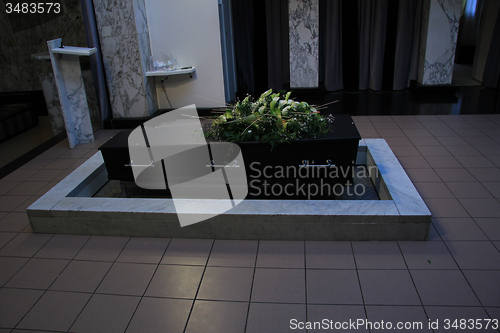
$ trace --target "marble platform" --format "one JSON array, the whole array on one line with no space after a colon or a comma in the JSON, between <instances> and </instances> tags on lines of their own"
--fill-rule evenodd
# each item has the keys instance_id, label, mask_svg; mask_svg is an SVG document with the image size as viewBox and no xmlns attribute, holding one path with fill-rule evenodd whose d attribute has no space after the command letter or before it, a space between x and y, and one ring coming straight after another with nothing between
<instances>
[{"instance_id":1,"label":"marble platform","mask_svg":"<svg viewBox=\"0 0 500 333\"><path fill-rule=\"evenodd\" d=\"M371 173L372 180L381 200L246 200L229 211L205 221L186 227L180 227L172 199L100 198L91 197L107 182L107 173L101 153L97 153L33 204L27 210L31 226L36 233L51 233L153 237L177 237L231 239L304 240L427 240L431 219L431 213L384 139L367 139L360 142L356 164L379 170ZM193 201L193 214L210 214L209 207L217 204L217 200L198 202Z\"/></svg>"}]
</instances>

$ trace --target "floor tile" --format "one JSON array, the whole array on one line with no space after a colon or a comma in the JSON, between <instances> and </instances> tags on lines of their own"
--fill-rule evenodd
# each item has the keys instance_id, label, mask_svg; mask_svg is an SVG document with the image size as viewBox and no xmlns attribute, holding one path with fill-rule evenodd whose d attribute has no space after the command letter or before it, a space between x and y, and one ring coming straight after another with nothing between
<instances>
[{"instance_id":1,"label":"floor tile","mask_svg":"<svg viewBox=\"0 0 500 333\"><path fill-rule=\"evenodd\" d=\"M147 264L115 263L108 272L96 291L98 293L122 295L141 296L143 295L156 269L157 265Z\"/></svg>"},{"instance_id":2,"label":"floor tile","mask_svg":"<svg viewBox=\"0 0 500 333\"><path fill-rule=\"evenodd\" d=\"M24 229L29 225L29 222L28 217L26 213L12 212L0 220L0 231L15 232L20 232Z\"/></svg>"},{"instance_id":3,"label":"floor tile","mask_svg":"<svg viewBox=\"0 0 500 333\"><path fill-rule=\"evenodd\" d=\"M23 266L29 259L25 258L3 257L0 257L0 268L1 266L0 275L0 287L1 287L20 270Z\"/></svg>"},{"instance_id":4,"label":"floor tile","mask_svg":"<svg viewBox=\"0 0 500 333\"><path fill-rule=\"evenodd\" d=\"M399 242L399 245L403 254L407 265L409 269L458 269L456 263L443 242Z\"/></svg>"},{"instance_id":5,"label":"floor tile","mask_svg":"<svg viewBox=\"0 0 500 333\"><path fill-rule=\"evenodd\" d=\"M96 236L92 236L74 258L80 260L107 261L115 261L129 240L129 237Z\"/></svg>"},{"instance_id":6,"label":"floor tile","mask_svg":"<svg viewBox=\"0 0 500 333\"><path fill-rule=\"evenodd\" d=\"M456 158L452 156L428 156L424 158L426 159L426 160L432 168L436 169L443 168L462 168L462 165L458 162Z\"/></svg>"},{"instance_id":7,"label":"floor tile","mask_svg":"<svg viewBox=\"0 0 500 333\"><path fill-rule=\"evenodd\" d=\"M260 241L259 244L257 260L256 267L280 268L304 268L305 261L304 258L304 241Z\"/></svg>"},{"instance_id":8,"label":"floor tile","mask_svg":"<svg viewBox=\"0 0 500 333\"><path fill-rule=\"evenodd\" d=\"M405 128L404 131L405 135L409 137L411 141L412 138L427 137L432 137L432 135L424 128Z\"/></svg>"},{"instance_id":9,"label":"floor tile","mask_svg":"<svg viewBox=\"0 0 500 333\"><path fill-rule=\"evenodd\" d=\"M217 333L221 332L228 333L244 333L246 324L247 314L249 308L248 303L230 302L202 301L196 300L185 331L187 333L196 333L200 332L209 333Z\"/></svg>"},{"instance_id":10,"label":"floor tile","mask_svg":"<svg viewBox=\"0 0 500 333\"><path fill-rule=\"evenodd\" d=\"M396 331L403 332L433 332L428 326L428 320L425 312L423 306L367 306L366 309L368 320L373 326L375 332L392 332ZM385 329L376 329L383 326L380 326L383 321ZM403 325L400 327L397 325Z\"/></svg>"},{"instance_id":11,"label":"floor tile","mask_svg":"<svg viewBox=\"0 0 500 333\"><path fill-rule=\"evenodd\" d=\"M450 189L454 196L459 199L468 198L492 198L492 196L487 189L478 182L446 182L446 186Z\"/></svg>"},{"instance_id":12,"label":"floor tile","mask_svg":"<svg viewBox=\"0 0 500 333\"><path fill-rule=\"evenodd\" d=\"M236 301L249 302L254 272L254 268L221 267L207 267L205 271L197 297L197 299L231 301Z\"/></svg>"},{"instance_id":13,"label":"floor tile","mask_svg":"<svg viewBox=\"0 0 500 333\"><path fill-rule=\"evenodd\" d=\"M397 242L352 242L352 243L357 269L406 269L405 263Z\"/></svg>"},{"instance_id":14,"label":"floor tile","mask_svg":"<svg viewBox=\"0 0 500 333\"><path fill-rule=\"evenodd\" d=\"M483 146L478 145L474 146L474 148L484 155L487 156L500 156L500 146Z\"/></svg>"},{"instance_id":15,"label":"floor tile","mask_svg":"<svg viewBox=\"0 0 500 333\"><path fill-rule=\"evenodd\" d=\"M493 166L500 167L500 156L488 156L487 159L494 164L493 165Z\"/></svg>"},{"instance_id":16,"label":"floor tile","mask_svg":"<svg viewBox=\"0 0 500 333\"><path fill-rule=\"evenodd\" d=\"M141 238L135 237L131 238L117 259L117 262L144 263L158 264L163 256L164 253L170 241L170 238Z\"/></svg>"},{"instance_id":17,"label":"floor tile","mask_svg":"<svg viewBox=\"0 0 500 333\"><path fill-rule=\"evenodd\" d=\"M0 189L0 195L4 195L8 193L22 183L21 181L1 181L0 184L1 184Z\"/></svg>"},{"instance_id":18,"label":"floor tile","mask_svg":"<svg viewBox=\"0 0 500 333\"><path fill-rule=\"evenodd\" d=\"M37 252L45 245L53 235L45 234L19 234L0 250L0 256L28 257L32 257Z\"/></svg>"},{"instance_id":19,"label":"floor tile","mask_svg":"<svg viewBox=\"0 0 500 333\"><path fill-rule=\"evenodd\" d=\"M363 300L361 294L360 286L356 270L317 270L309 269L306 271L307 291L307 300L308 304L356 304L363 305Z\"/></svg>"},{"instance_id":20,"label":"floor tile","mask_svg":"<svg viewBox=\"0 0 500 333\"><path fill-rule=\"evenodd\" d=\"M477 225L472 218L433 218L433 223L435 227L441 236L443 240L449 241L466 240L487 240L487 238L483 231Z\"/></svg>"},{"instance_id":21,"label":"floor tile","mask_svg":"<svg viewBox=\"0 0 500 333\"><path fill-rule=\"evenodd\" d=\"M43 158L37 157L26 163L21 167L18 169L28 169L39 170L53 161L53 159L51 158Z\"/></svg>"},{"instance_id":22,"label":"floor tile","mask_svg":"<svg viewBox=\"0 0 500 333\"><path fill-rule=\"evenodd\" d=\"M27 179L28 181L32 181L47 182L54 181L56 177L60 175L63 171L64 170L50 170L44 169L42 170L36 171L36 173L35 173L28 178Z\"/></svg>"},{"instance_id":23,"label":"floor tile","mask_svg":"<svg viewBox=\"0 0 500 333\"><path fill-rule=\"evenodd\" d=\"M68 266L64 270L58 277L50 287L51 290L65 291L80 292L93 293L101 282L110 268L112 264L107 262L101 262L79 261L74 260L70 262Z\"/></svg>"},{"instance_id":24,"label":"floor tile","mask_svg":"<svg viewBox=\"0 0 500 333\"><path fill-rule=\"evenodd\" d=\"M494 319L498 319L499 323L500 321L500 308L496 307L495 308L491 307L485 307L486 312L489 314L490 318Z\"/></svg>"},{"instance_id":25,"label":"floor tile","mask_svg":"<svg viewBox=\"0 0 500 333\"><path fill-rule=\"evenodd\" d=\"M43 294L43 290L21 289L0 288L0 327L10 328L14 328Z\"/></svg>"},{"instance_id":26,"label":"floor tile","mask_svg":"<svg viewBox=\"0 0 500 333\"><path fill-rule=\"evenodd\" d=\"M445 243L461 269L498 269L500 266L500 254L489 241L449 241Z\"/></svg>"},{"instance_id":27,"label":"floor tile","mask_svg":"<svg viewBox=\"0 0 500 333\"><path fill-rule=\"evenodd\" d=\"M411 275L421 299L424 305L437 305L444 306L448 305L455 306L478 306L480 304L460 270L411 270Z\"/></svg>"},{"instance_id":28,"label":"floor tile","mask_svg":"<svg viewBox=\"0 0 500 333\"><path fill-rule=\"evenodd\" d=\"M306 268L340 269L355 269L356 267L354 262L354 258L352 250L351 243L347 241L332 242L314 241L305 241L306 263Z\"/></svg>"},{"instance_id":29,"label":"floor tile","mask_svg":"<svg viewBox=\"0 0 500 333\"><path fill-rule=\"evenodd\" d=\"M421 124L427 129L449 129L445 122L439 121L421 121Z\"/></svg>"},{"instance_id":30,"label":"floor tile","mask_svg":"<svg viewBox=\"0 0 500 333\"><path fill-rule=\"evenodd\" d=\"M90 294L47 291L27 314L16 328L29 329L35 329L53 331L67 331L81 311L91 296Z\"/></svg>"},{"instance_id":31,"label":"floor tile","mask_svg":"<svg viewBox=\"0 0 500 333\"><path fill-rule=\"evenodd\" d=\"M478 181L483 182L496 182L500 181L500 169L498 168L468 168L468 170Z\"/></svg>"},{"instance_id":32,"label":"floor tile","mask_svg":"<svg viewBox=\"0 0 500 333\"><path fill-rule=\"evenodd\" d=\"M412 146L394 146L390 148L397 157L402 156L422 156L418 149L416 147Z\"/></svg>"},{"instance_id":33,"label":"floor tile","mask_svg":"<svg viewBox=\"0 0 500 333\"><path fill-rule=\"evenodd\" d=\"M435 137L454 137L458 134L452 129L448 129L428 129L429 132Z\"/></svg>"},{"instance_id":34,"label":"floor tile","mask_svg":"<svg viewBox=\"0 0 500 333\"><path fill-rule=\"evenodd\" d=\"M428 241L440 241L442 240L441 237L432 223L431 224L429 230L429 234Z\"/></svg>"},{"instance_id":35,"label":"floor tile","mask_svg":"<svg viewBox=\"0 0 500 333\"><path fill-rule=\"evenodd\" d=\"M487 306L500 307L500 270L464 270L465 276L477 296L481 302L483 306Z\"/></svg>"},{"instance_id":36,"label":"floor tile","mask_svg":"<svg viewBox=\"0 0 500 333\"><path fill-rule=\"evenodd\" d=\"M492 139L486 136L473 136L469 137L464 137L465 140L470 144L474 146L487 146L489 145L494 146L498 144Z\"/></svg>"},{"instance_id":37,"label":"floor tile","mask_svg":"<svg viewBox=\"0 0 500 333\"><path fill-rule=\"evenodd\" d=\"M434 137L429 133L429 136L413 136L409 137L411 142L416 146L433 146L431 145L437 146L441 146L441 143Z\"/></svg>"},{"instance_id":38,"label":"floor tile","mask_svg":"<svg viewBox=\"0 0 500 333\"><path fill-rule=\"evenodd\" d=\"M206 265L208 257L214 241L210 239L179 239L173 238L170 243L160 264L198 265Z\"/></svg>"},{"instance_id":39,"label":"floor tile","mask_svg":"<svg viewBox=\"0 0 500 333\"><path fill-rule=\"evenodd\" d=\"M27 208L30 206L40 198L40 196L36 195L29 197L28 199L14 209L13 212L20 212L25 213Z\"/></svg>"},{"instance_id":40,"label":"floor tile","mask_svg":"<svg viewBox=\"0 0 500 333\"><path fill-rule=\"evenodd\" d=\"M414 182L436 182L436 181L440 182L442 180L441 179L438 175L433 169L429 168L416 169L414 168L407 168L405 170L410 179Z\"/></svg>"},{"instance_id":41,"label":"floor tile","mask_svg":"<svg viewBox=\"0 0 500 333\"><path fill-rule=\"evenodd\" d=\"M484 199L468 198L463 199L458 199L462 205L472 217L500 217L500 203L495 199Z\"/></svg>"},{"instance_id":42,"label":"floor tile","mask_svg":"<svg viewBox=\"0 0 500 333\"><path fill-rule=\"evenodd\" d=\"M24 195L14 196L10 195L6 195L1 197L0 198L0 211L6 212L10 212L15 210L15 209L26 201L31 197L29 196Z\"/></svg>"},{"instance_id":43,"label":"floor tile","mask_svg":"<svg viewBox=\"0 0 500 333\"><path fill-rule=\"evenodd\" d=\"M385 138L385 140L388 144L390 147L397 146L409 146L413 147L413 145L411 141L407 138L395 137L389 137Z\"/></svg>"},{"instance_id":44,"label":"floor tile","mask_svg":"<svg viewBox=\"0 0 500 333\"><path fill-rule=\"evenodd\" d=\"M381 137L385 138L386 137L405 137L405 135L401 129L397 128L388 129L378 128L377 131Z\"/></svg>"},{"instance_id":45,"label":"floor tile","mask_svg":"<svg viewBox=\"0 0 500 333\"><path fill-rule=\"evenodd\" d=\"M37 181L38 182L30 181L26 181L21 183L16 187L7 193L7 195L19 195L23 196L25 195L30 196L34 195L43 187L47 184L47 182Z\"/></svg>"},{"instance_id":46,"label":"floor tile","mask_svg":"<svg viewBox=\"0 0 500 333\"><path fill-rule=\"evenodd\" d=\"M475 218L474 220L488 238L488 239L493 240L500 240L500 218Z\"/></svg>"},{"instance_id":47,"label":"floor tile","mask_svg":"<svg viewBox=\"0 0 500 333\"><path fill-rule=\"evenodd\" d=\"M489 319L488 315L482 307L458 307L454 306L450 307L424 306L433 328L435 333L443 333L452 331L461 332L472 332L472 330L462 330L451 327L455 320L458 320L457 324L460 324L460 319L475 319L473 320L482 319ZM481 320L482 328L476 332L493 332L497 333L497 330L491 329L492 326L490 322L488 329L485 329L486 321Z\"/></svg>"},{"instance_id":48,"label":"floor tile","mask_svg":"<svg viewBox=\"0 0 500 333\"><path fill-rule=\"evenodd\" d=\"M407 270L358 270L365 305L420 305L420 301L410 276Z\"/></svg>"},{"instance_id":49,"label":"floor tile","mask_svg":"<svg viewBox=\"0 0 500 333\"><path fill-rule=\"evenodd\" d=\"M265 302L288 303L305 303L305 273L304 269L279 269L257 268L255 274L251 298L251 302Z\"/></svg>"},{"instance_id":50,"label":"floor tile","mask_svg":"<svg viewBox=\"0 0 500 333\"><path fill-rule=\"evenodd\" d=\"M366 316L364 306L352 305L320 305L308 304L307 307L308 321L313 322L321 322L326 318L328 322L327 326L310 329L307 331L310 333L314 332L319 333L325 332L325 330L329 330L337 332L341 330L343 323L345 328L349 328L348 324L351 320L356 322L359 319L366 319ZM355 331L358 332L368 333L370 331L363 326L359 326ZM344 331L349 331L345 329Z\"/></svg>"},{"instance_id":51,"label":"floor tile","mask_svg":"<svg viewBox=\"0 0 500 333\"><path fill-rule=\"evenodd\" d=\"M94 294L90 300L71 327L71 332L86 332L93 333L104 332L102 333L124 332L140 300L140 297L109 295L102 295Z\"/></svg>"},{"instance_id":52,"label":"floor tile","mask_svg":"<svg viewBox=\"0 0 500 333\"><path fill-rule=\"evenodd\" d=\"M496 167L490 160L483 156L456 156L456 158L464 168L489 168Z\"/></svg>"},{"instance_id":53,"label":"floor tile","mask_svg":"<svg viewBox=\"0 0 500 333\"><path fill-rule=\"evenodd\" d=\"M403 167L404 169L411 168L430 168L430 166L427 161L423 157L419 156L400 156L402 157L398 157L398 159L400 163Z\"/></svg>"},{"instance_id":54,"label":"floor tile","mask_svg":"<svg viewBox=\"0 0 500 333\"><path fill-rule=\"evenodd\" d=\"M12 172L3 178L2 177L2 182L23 182L36 173L38 171L34 170L25 169L23 170L19 169Z\"/></svg>"},{"instance_id":55,"label":"floor tile","mask_svg":"<svg viewBox=\"0 0 500 333\"><path fill-rule=\"evenodd\" d=\"M141 333L145 332L152 333L164 333L167 327L170 333L183 333L191 308L193 300L143 297L126 331L128 333Z\"/></svg>"},{"instance_id":56,"label":"floor tile","mask_svg":"<svg viewBox=\"0 0 500 333\"><path fill-rule=\"evenodd\" d=\"M476 181L476 179L474 178L470 172L463 168L446 168L442 169L438 169L434 170L444 182L463 182Z\"/></svg>"},{"instance_id":57,"label":"floor tile","mask_svg":"<svg viewBox=\"0 0 500 333\"><path fill-rule=\"evenodd\" d=\"M469 143L465 140L459 136L458 135L456 136L448 136L436 137L436 138L442 145L447 146L458 146L469 145Z\"/></svg>"},{"instance_id":58,"label":"floor tile","mask_svg":"<svg viewBox=\"0 0 500 333\"><path fill-rule=\"evenodd\" d=\"M463 156L480 156L481 154L477 149L469 145L465 145L463 146L444 146L452 155L456 157Z\"/></svg>"},{"instance_id":59,"label":"floor tile","mask_svg":"<svg viewBox=\"0 0 500 333\"><path fill-rule=\"evenodd\" d=\"M0 232L0 257L1 256L4 254L1 254L6 252L1 250L5 246L16 237L18 236L18 233L10 232Z\"/></svg>"},{"instance_id":60,"label":"floor tile","mask_svg":"<svg viewBox=\"0 0 500 333\"><path fill-rule=\"evenodd\" d=\"M420 146L416 147L423 157L434 156L451 156L451 155L445 148L445 147L439 145L429 146L420 145Z\"/></svg>"},{"instance_id":61,"label":"floor tile","mask_svg":"<svg viewBox=\"0 0 500 333\"><path fill-rule=\"evenodd\" d=\"M204 269L203 267L195 266L165 265L160 265L154 275L149 286L146 291L145 296L160 297L187 298L194 298L198 290Z\"/></svg>"},{"instance_id":62,"label":"floor tile","mask_svg":"<svg viewBox=\"0 0 500 333\"><path fill-rule=\"evenodd\" d=\"M60 156L59 158L50 163L43 168L46 169L58 169L63 170L67 169L73 164L76 162L76 159L63 158Z\"/></svg>"},{"instance_id":63,"label":"floor tile","mask_svg":"<svg viewBox=\"0 0 500 333\"><path fill-rule=\"evenodd\" d=\"M66 235L56 234L36 253L35 257L40 258L68 259L73 259L78 252L90 238L90 236L84 235Z\"/></svg>"},{"instance_id":64,"label":"floor tile","mask_svg":"<svg viewBox=\"0 0 500 333\"><path fill-rule=\"evenodd\" d=\"M425 199L424 197L424 201L434 217L470 217L466 210L463 207L460 202L456 199Z\"/></svg>"},{"instance_id":65,"label":"floor tile","mask_svg":"<svg viewBox=\"0 0 500 333\"><path fill-rule=\"evenodd\" d=\"M478 136L484 136L484 133L479 130L475 128L456 128L455 131L458 134L463 137Z\"/></svg>"},{"instance_id":66,"label":"floor tile","mask_svg":"<svg viewBox=\"0 0 500 333\"><path fill-rule=\"evenodd\" d=\"M454 196L443 182L414 182L414 185L420 194L424 198L441 198L445 199L448 198L454 198Z\"/></svg>"},{"instance_id":67,"label":"floor tile","mask_svg":"<svg viewBox=\"0 0 500 333\"><path fill-rule=\"evenodd\" d=\"M246 333L262 333L285 332L291 330L294 332L301 332L305 333L307 329L300 329L298 328L300 324L306 322L306 304L279 304L257 303L251 303L249 309L246 331Z\"/></svg>"},{"instance_id":68,"label":"floor tile","mask_svg":"<svg viewBox=\"0 0 500 333\"><path fill-rule=\"evenodd\" d=\"M218 266L241 267L254 267L256 262L258 243L258 241L250 240L215 240L208 263L208 266Z\"/></svg>"},{"instance_id":69,"label":"floor tile","mask_svg":"<svg viewBox=\"0 0 500 333\"><path fill-rule=\"evenodd\" d=\"M49 287L69 263L69 260L43 259L31 259L6 283L5 287L16 288L45 289Z\"/></svg>"}]
</instances>

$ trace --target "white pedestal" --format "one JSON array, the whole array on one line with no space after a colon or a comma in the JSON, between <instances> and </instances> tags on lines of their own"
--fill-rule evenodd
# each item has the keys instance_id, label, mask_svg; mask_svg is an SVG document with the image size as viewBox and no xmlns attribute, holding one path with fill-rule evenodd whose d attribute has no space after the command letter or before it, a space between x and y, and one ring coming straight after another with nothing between
<instances>
[{"instance_id":1,"label":"white pedestal","mask_svg":"<svg viewBox=\"0 0 500 333\"><path fill-rule=\"evenodd\" d=\"M80 67L79 56L89 56L96 52L96 48L68 47L60 48L62 39L58 38L47 42L48 47L56 84L61 105L65 126L67 132L70 149L81 143L89 143L94 141L94 137L89 110Z\"/></svg>"}]
</instances>

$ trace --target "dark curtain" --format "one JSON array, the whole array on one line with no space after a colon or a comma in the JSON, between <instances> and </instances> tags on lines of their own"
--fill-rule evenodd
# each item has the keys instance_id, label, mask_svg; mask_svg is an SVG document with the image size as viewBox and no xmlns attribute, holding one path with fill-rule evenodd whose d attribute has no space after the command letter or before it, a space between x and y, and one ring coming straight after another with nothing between
<instances>
[{"instance_id":1,"label":"dark curtain","mask_svg":"<svg viewBox=\"0 0 500 333\"><path fill-rule=\"evenodd\" d=\"M323 82L327 91L335 91L344 89L343 81L342 54L342 0L320 0L320 30L326 33L320 33L320 66L319 81Z\"/></svg>"},{"instance_id":2,"label":"dark curtain","mask_svg":"<svg viewBox=\"0 0 500 333\"><path fill-rule=\"evenodd\" d=\"M97 52L90 57L91 68L93 76L96 93L98 98L101 115L101 121L107 120L112 118L112 114L109 99L104 68L100 46L98 32L92 0L81 0L81 5L84 24L88 46L91 48L96 46Z\"/></svg>"},{"instance_id":3,"label":"dark curtain","mask_svg":"<svg viewBox=\"0 0 500 333\"><path fill-rule=\"evenodd\" d=\"M267 53L268 75L268 87L278 91L286 88L289 84L289 45L288 8L288 0L265 0L265 4L267 36Z\"/></svg>"},{"instance_id":4,"label":"dark curtain","mask_svg":"<svg viewBox=\"0 0 500 333\"><path fill-rule=\"evenodd\" d=\"M492 88L496 89L500 88L500 23L500 10L498 12L495 27L493 33L489 51L485 66L483 77L483 86L487 88Z\"/></svg>"},{"instance_id":5,"label":"dark curtain","mask_svg":"<svg viewBox=\"0 0 500 333\"><path fill-rule=\"evenodd\" d=\"M253 0L246 0L244 1L232 1L231 4L233 19L233 29L235 56L237 83L237 88L238 92L246 92L253 93L255 88L254 79L254 43Z\"/></svg>"},{"instance_id":6,"label":"dark curtain","mask_svg":"<svg viewBox=\"0 0 500 333\"><path fill-rule=\"evenodd\" d=\"M422 0L406 0L400 2L398 11L397 24L396 45L394 63L394 75L393 90L403 90L409 87L411 80L417 80L420 42L421 19L422 11Z\"/></svg>"}]
</instances>

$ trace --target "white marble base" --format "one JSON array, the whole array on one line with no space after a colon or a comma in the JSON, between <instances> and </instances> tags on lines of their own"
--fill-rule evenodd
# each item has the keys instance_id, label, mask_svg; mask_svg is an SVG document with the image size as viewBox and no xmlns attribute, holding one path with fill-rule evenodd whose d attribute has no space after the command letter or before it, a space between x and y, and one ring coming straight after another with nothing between
<instances>
[{"instance_id":1,"label":"white marble base","mask_svg":"<svg viewBox=\"0 0 500 333\"><path fill-rule=\"evenodd\" d=\"M427 240L432 215L384 139L370 139L360 143L357 164L377 165L380 173L374 173L373 181L382 200L341 201L337 200L246 200L234 208L209 220L185 227L180 227L172 199L102 198L91 197L107 180L107 173L101 153L97 153L27 209L32 229L38 233L55 233L154 237L180 237L234 239L321 240ZM217 200L210 200L209 205L203 199L203 205L195 205L192 214L211 214L206 208L218 204Z\"/></svg>"},{"instance_id":2,"label":"white marble base","mask_svg":"<svg viewBox=\"0 0 500 333\"><path fill-rule=\"evenodd\" d=\"M74 148L77 144L93 142L94 138L88 105L78 55L60 54L52 52L61 45L61 38L47 42L60 102L70 148Z\"/></svg>"}]
</instances>

